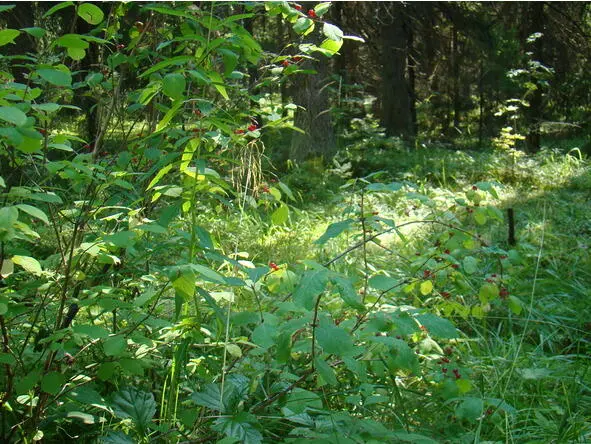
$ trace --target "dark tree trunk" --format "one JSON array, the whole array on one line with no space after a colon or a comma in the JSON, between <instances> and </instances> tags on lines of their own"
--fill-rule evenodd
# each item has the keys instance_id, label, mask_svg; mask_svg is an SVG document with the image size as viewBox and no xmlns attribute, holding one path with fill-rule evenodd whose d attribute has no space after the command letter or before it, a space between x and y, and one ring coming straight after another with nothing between
<instances>
[{"instance_id":1,"label":"dark tree trunk","mask_svg":"<svg viewBox=\"0 0 591 444\"><path fill-rule=\"evenodd\" d=\"M331 115L327 84L332 81L329 77L329 60L321 59L313 63L305 69L314 69L317 73L313 75L303 75L299 77L294 85L294 101L298 106L295 116L295 126L305 131L305 135L295 131L291 141L290 152L290 158L301 161L314 157L330 158L336 151L336 142Z\"/></svg>"},{"instance_id":2,"label":"dark tree trunk","mask_svg":"<svg viewBox=\"0 0 591 444\"><path fill-rule=\"evenodd\" d=\"M413 135L413 127L411 105L411 89L407 78L408 46L408 25L401 10L403 6L396 3L393 7L393 19L391 23L383 27L381 31L382 45L382 103L381 122L388 136L393 136L411 139Z\"/></svg>"},{"instance_id":3,"label":"dark tree trunk","mask_svg":"<svg viewBox=\"0 0 591 444\"><path fill-rule=\"evenodd\" d=\"M525 109L525 116L527 128L526 143L526 150L533 153L539 151L541 143L541 137L540 126L543 116L543 108L542 87L535 77L531 81L537 86L528 99L529 103L529 107ZM544 13L544 2L528 2L528 36L537 32L543 33L545 20ZM536 39L534 43L533 52L534 59L544 64L544 51L543 42L545 37L543 36Z\"/></svg>"}]
</instances>

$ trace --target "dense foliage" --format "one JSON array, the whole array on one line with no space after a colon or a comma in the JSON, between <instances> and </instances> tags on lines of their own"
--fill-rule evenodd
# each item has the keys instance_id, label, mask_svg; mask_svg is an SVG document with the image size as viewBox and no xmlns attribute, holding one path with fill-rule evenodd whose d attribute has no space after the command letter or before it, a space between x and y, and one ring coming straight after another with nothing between
<instances>
[{"instance_id":1,"label":"dense foliage","mask_svg":"<svg viewBox=\"0 0 591 444\"><path fill-rule=\"evenodd\" d=\"M462 33L476 32L472 18L489 23L482 5L342 3L83 3L1 5L0 74L0 436L1 442L60 442L73 438L85 442L320 442L324 443L433 442L585 442L591 439L591 377L588 373L591 331L588 321L591 168L584 155L586 133L569 134L562 147L542 130L546 115L583 130L590 107L573 92L583 87L586 73L560 80L573 90L553 89L554 71L531 52L520 53L519 45L541 45L534 20L527 22L525 41L514 44L497 23L489 31L493 48L470 54ZM439 85L450 94L420 99L439 75L410 69L409 60L442 50L444 29L452 33L450 69ZM460 88L477 66L485 83L484 68L508 73L493 100L480 91L480 115ZM402 40L408 53L383 60L381 82L394 88L375 103L375 81L366 71ZM483 151L472 150L477 138L449 135L476 125ZM459 56L480 58L482 64L459 69ZM430 20L441 24L419 38L413 34ZM588 8L582 8L581 33L589 28ZM401 86L413 96L400 100ZM569 60L578 70L583 61Z\"/></svg>"}]
</instances>

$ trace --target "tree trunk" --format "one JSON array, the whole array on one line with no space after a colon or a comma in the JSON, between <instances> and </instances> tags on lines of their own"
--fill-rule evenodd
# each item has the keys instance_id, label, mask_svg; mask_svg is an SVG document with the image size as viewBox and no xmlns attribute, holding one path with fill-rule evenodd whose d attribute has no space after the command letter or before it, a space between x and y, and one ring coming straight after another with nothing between
<instances>
[{"instance_id":1,"label":"tree trunk","mask_svg":"<svg viewBox=\"0 0 591 444\"><path fill-rule=\"evenodd\" d=\"M329 61L324 59L314 62L309 62L311 66L306 66L306 69L314 69L317 73L313 75L301 75L296 81L293 87L294 93L294 101L298 106L295 116L295 126L303 130L305 134L294 132L291 142L290 151L290 158L301 161L314 157L328 158L334 155L336 151L336 143L330 108L327 84L331 81L329 77Z\"/></svg>"},{"instance_id":2,"label":"tree trunk","mask_svg":"<svg viewBox=\"0 0 591 444\"><path fill-rule=\"evenodd\" d=\"M411 105L411 90L406 76L408 57L408 36L407 25L399 4L394 4L393 9L393 21L382 28L382 100L381 124L386 130L386 135L411 139L413 135L413 127Z\"/></svg>"}]
</instances>

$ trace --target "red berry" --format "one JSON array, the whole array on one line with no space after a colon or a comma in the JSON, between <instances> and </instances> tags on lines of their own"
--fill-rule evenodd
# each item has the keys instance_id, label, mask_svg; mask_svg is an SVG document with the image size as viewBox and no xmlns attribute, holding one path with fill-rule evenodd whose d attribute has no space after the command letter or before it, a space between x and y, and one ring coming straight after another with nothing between
<instances>
[{"instance_id":1,"label":"red berry","mask_svg":"<svg viewBox=\"0 0 591 444\"><path fill-rule=\"evenodd\" d=\"M265 185L265 186L262 187L262 191L265 193L269 193L270 192L269 187Z\"/></svg>"},{"instance_id":2,"label":"red berry","mask_svg":"<svg viewBox=\"0 0 591 444\"><path fill-rule=\"evenodd\" d=\"M236 134L244 134L245 132L245 130L241 129L237 129L233 132Z\"/></svg>"},{"instance_id":3,"label":"red berry","mask_svg":"<svg viewBox=\"0 0 591 444\"><path fill-rule=\"evenodd\" d=\"M450 293L445 291L441 291L443 292L440 292L441 296L445 299L449 299L450 297Z\"/></svg>"},{"instance_id":4,"label":"red berry","mask_svg":"<svg viewBox=\"0 0 591 444\"><path fill-rule=\"evenodd\" d=\"M430 270L427 269L423 271L423 277L425 278L429 278L431 275L432 274Z\"/></svg>"},{"instance_id":5,"label":"red berry","mask_svg":"<svg viewBox=\"0 0 591 444\"><path fill-rule=\"evenodd\" d=\"M48 132L44 129L40 129L37 131L43 135L46 135L47 133Z\"/></svg>"},{"instance_id":6,"label":"red berry","mask_svg":"<svg viewBox=\"0 0 591 444\"><path fill-rule=\"evenodd\" d=\"M298 56L294 56L292 59L293 62L296 63L300 62L302 59L302 57Z\"/></svg>"},{"instance_id":7,"label":"red berry","mask_svg":"<svg viewBox=\"0 0 591 444\"><path fill-rule=\"evenodd\" d=\"M474 185L472 186L472 190L476 191L477 189L478 191L478 187Z\"/></svg>"},{"instance_id":8,"label":"red berry","mask_svg":"<svg viewBox=\"0 0 591 444\"><path fill-rule=\"evenodd\" d=\"M252 124L247 127L247 128L249 132L256 131L258 128L258 126L254 124Z\"/></svg>"},{"instance_id":9,"label":"red berry","mask_svg":"<svg viewBox=\"0 0 591 444\"><path fill-rule=\"evenodd\" d=\"M441 368L442 373L445 373L443 374L447 373L448 369L444 367Z\"/></svg>"},{"instance_id":10,"label":"red berry","mask_svg":"<svg viewBox=\"0 0 591 444\"><path fill-rule=\"evenodd\" d=\"M443 252L448 255L450 254L450 250L448 249L447 249Z\"/></svg>"},{"instance_id":11,"label":"red berry","mask_svg":"<svg viewBox=\"0 0 591 444\"><path fill-rule=\"evenodd\" d=\"M302 10L302 6L298 4L295 4L294 7L296 10L300 11Z\"/></svg>"},{"instance_id":12,"label":"red berry","mask_svg":"<svg viewBox=\"0 0 591 444\"><path fill-rule=\"evenodd\" d=\"M501 254L500 259L505 260L503 259L507 259L508 256L506 255L502 255Z\"/></svg>"},{"instance_id":13,"label":"red berry","mask_svg":"<svg viewBox=\"0 0 591 444\"><path fill-rule=\"evenodd\" d=\"M290 64L289 60L285 59L287 60L283 60L282 64L284 67L288 67Z\"/></svg>"},{"instance_id":14,"label":"red berry","mask_svg":"<svg viewBox=\"0 0 591 444\"><path fill-rule=\"evenodd\" d=\"M125 45L123 44L117 44L116 47L118 50L124 49L125 47Z\"/></svg>"},{"instance_id":15,"label":"red berry","mask_svg":"<svg viewBox=\"0 0 591 444\"><path fill-rule=\"evenodd\" d=\"M459 267L459 265L457 264L453 264L450 266L454 269L458 269Z\"/></svg>"},{"instance_id":16,"label":"red berry","mask_svg":"<svg viewBox=\"0 0 591 444\"><path fill-rule=\"evenodd\" d=\"M313 10L309 10L308 12L308 16L311 18L316 18L317 16L316 12Z\"/></svg>"},{"instance_id":17,"label":"red berry","mask_svg":"<svg viewBox=\"0 0 591 444\"><path fill-rule=\"evenodd\" d=\"M507 289L503 287L502 287L499 292L499 296L504 299L509 295L509 293Z\"/></svg>"}]
</instances>

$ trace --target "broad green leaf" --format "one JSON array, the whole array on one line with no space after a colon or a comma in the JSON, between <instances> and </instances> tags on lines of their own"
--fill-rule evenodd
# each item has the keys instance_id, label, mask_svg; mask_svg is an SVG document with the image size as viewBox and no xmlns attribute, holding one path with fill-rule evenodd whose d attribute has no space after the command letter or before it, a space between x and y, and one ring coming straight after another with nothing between
<instances>
[{"instance_id":1,"label":"broad green leaf","mask_svg":"<svg viewBox=\"0 0 591 444\"><path fill-rule=\"evenodd\" d=\"M186 271L177 278L172 282L173 287L177 294L178 294L186 301L192 299L194 295L196 289L195 282L195 275L190 271Z\"/></svg>"},{"instance_id":2,"label":"broad green leaf","mask_svg":"<svg viewBox=\"0 0 591 444\"><path fill-rule=\"evenodd\" d=\"M263 436L250 422L256 422L256 417L245 412L241 412L233 416L227 417L222 417L216 420L211 428L217 431L223 433L228 437L237 439L240 443L249 444L259 444L263 442Z\"/></svg>"},{"instance_id":3,"label":"broad green leaf","mask_svg":"<svg viewBox=\"0 0 591 444\"><path fill-rule=\"evenodd\" d=\"M78 6L77 13L79 17L80 17L88 23L92 25L96 25L102 22L104 18L104 14L102 10L94 4L88 3L83 3Z\"/></svg>"},{"instance_id":4,"label":"broad green leaf","mask_svg":"<svg viewBox=\"0 0 591 444\"><path fill-rule=\"evenodd\" d=\"M369 279L369 286L382 291L386 291L391 289L399 285L399 281L391 277L383 275L376 275Z\"/></svg>"},{"instance_id":5,"label":"broad green leaf","mask_svg":"<svg viewBox=\"0 0 591 444\"><path fill-rule=\"evenodd\" d=\"M6 186L6 184L2 176L0 176L0 187L1 187L5 188Z\"/></svg>"},{"instance_id":6,"label":"broad green leaf","mask_svg":"<svg viewBox=\"0 0 591 444\"><path fill-rule=\"evenodd\" d=\"M283 225L288 221L289 215L289 210L288 206L282 203L271 215L271 219L274 225Z\"/></svg>"},{"instance_id":7,"label":"broad green leaf","mask_svg":"<svg viewBox=\"0 0 591 444\"><path fill-rule=\"evenodd\" d=\"M272 326L268 323L262 323L255 328L252 334L252 342L264 349L266 349L274 345L275 345L275 339L277 335L277 331L276 327Z\"/></svg>"},{"instance_id":8,"label":"broad green leaf","mask_svg":"<svg viewBox=\"0 0 591 444\"><path fill-rule=\"evenodd\" d=\"M523 302L518 298L516 296L510 295L508 299L508 304L511 311L516 315L520 315L523 310Z\"/></svg>"},{"instance_id":9,"label":"broad green leaf","mask_svg":"<svg viewBox=\"0 0 591 444\"><path fill-rule=\"evenodd\" d=\"M445 339L450 339L457 338L459 335L457 330L453 324L448 320L427 312L426 314L420 314L415 317L421 325L425 327L430 335L433 336Z\"/></svg>"},{"instance_id":10,"label":"broad green leaf","mask_svg":"<svg viewBox=\"0 0 591 444\"><path fill-rule=\"evenodd\" d=\"M46 30L42 28L38 27L29 27L27 28L22 28L21 30L36 38L41 38L46 34Z\"/></svg>"},{"instance_id":11,"label":"broad green leaf","mask_svg":"<svg viewBox=\"0 0 591 444\"><path fill-rule=\"evenodd\" d=\"M330 57L333 55L337 54L340 49L342 46L343 41L342 40L338 41L330 40L331 39L326 39L321 43L320 48L326 51L327 52L323 52L326 56Z\"/></svg>"},{"instance_id":12,"label":"broad green leaf","mask_svg":"<svg viewBox=\"0 0 591 444\"><path fill-rule=\"evenodd\" d=\"M0 31L0 46L3 46L9 43L13 43L14 39L19 36L21 32L19 30L13 29L5 29Z\"/></svg>"},{"instance_id":13,"label":"broad green leaf","mask_svg":"<svg viewBox=\"0 0 591 444\"><path fill-rule=\"evenodd\" d=\"M314 362L315 364L315 369L325 382L335 387L338 383L336 375L333 369L325 360L320 358L316 358Z\"/></svg>"},{"instance_id":14,"label":"broad green leaf","mask_svg":"<svg viewBox=\"0 0 591 444\"><path fill-rule=\"evenodd\" d=\"M134 387L129 387L119 391L115 394L111 405L115 414L118 417L124 419L131 418L141 436L144 434L151 422L156 412L157 405L152 393L144 392L139 390Z\"/></svg>"},{"instance_id":15,"label":"broad green leaf","mask_svg":"<svg viewBox=\"0 0 591 444\"><path fill-rule=\"evenodd\" d=\"M0 13L3 12L14 9L16 5L0 5Z\"/></svg>"},{"instance_id":16,"label":"broad green leaf","mask_svg":"<svg viewBox=\"0 0 591 444\"><path fill-rule=\"evenodd\" d=\"M40 264L37 260L33 258L28 256L24 256L16 255L11 258L13 263L19 265L28 272L38 276L42 273L42 269Z\"/></svg>"},{"instance_id":17,"label":"broad green leaf","mask_svg":"<svg viewBox=\"0 0 591 444\"><path fill-rule=\"evenodd\" d=\"M43 143L42 139L39 139L35 137L31 137L23 136L22 141L16 148L20 151L24 153L30 154L38 152L41 150Z\"/></svg>"},{"instance_id":18,"label":"broad green leaf","mask_svg":"<svg viewBox=\"0 0 591 444\"><path fill-rule=\"evenodd\" d=\"M323 408L321 397L313 392L296 387L287 397L285 404L285 408L289 409L292 412L297 414L304 413L310 409L319 410Z\"/></svg>"},{"instance_id":19,"label":"broad green leaf","mask_svg":"<svg viewBox=\"0 0 591 444\"><path fill-rule=\"evenodd\" d=\"M314 11L316 12L317 16L321 17L327 12L331 5L331 2L323 2L318 4L314 7Z\"/></svg>"},{"instance_id":20,"label":"broad green leaf","mask_svg":"<svg viewBox=\"0 0 591 444\"><path fill-rule=\"evenodd\" d=\"M324 34L327 38L336 42L341 42L343 38L343 33L341 29L336 26L329 23L324 23L323 28L323 32Z\"/></svg>"},{"instance_id":21,"label":"broad green leaf","mask_svg":"<svg viewBox=\"0 0 591 444\"><path fill-rule=\"evenodd\" d=\"M216 72L213 71L208 73L209 76L215 88L226 100L230 100L230 98L227 92L222 78L220 74Z\"/></svg>"},{"instance_id":22,"label":"broad green leaf","mask_svg":"<svg viewBox=\"0 0 591 444\"><path fill-rule=\"evenodd\" d=\"M169 164L160 169L156 175L149 184L145 191L147 191L154 187L160 180L163 176L169 172L173 167L173 164Z\"/></svg>"},{"instance_id":23,"label":"broad green leaf","mask_svg":"<svg viewBox=\"0 0 591 444\"><path fill-rule=\"evenodd\" d=\"M313 31L315 25L313 21L310 19L306 17L299 17L293 27L294 31L298 34L306 35Z\"/></svg>"},{"instance_id":24,"label":"broad green leaf","mask_svg":"<svg viewBox=\"0 0 591 444\"><path fill-rule=\"evenodd\" d=\"M159 131L166 127L171 120L176 116L183 104L183 100L178 100L173 103L171 108L169 109L161 120L157 125L156 130Z\"/></svg>"},{"instance_id":25,"label":"broad green leaf","mask_svg":"<svg viewBox=\"0 0 591 444\"><path fill-rule=\"evenodd\" d=\"M40 220L46 224L49 225L49 221L47 216L43 211L36 207L30 205L24 204L19 204L15 206L20 210Z\"/></svg>"},{"instance_id":26,"label":"broad green leaf","mask_svg":"<svg viewBox=\"0 0 591 444\"><path fill-rule=\"evenodd\" d=\"M88 336L93 339L101 339L109 337L109 331L103 327L96 325L90 325L76 325L73 327L73 331L78 334Z\"/></svg>"},{"instance_id":27,"label":"broad green leaf","mask_svg":"<svg viewBox=\"0 0 591 444\"><path fill-rule=\"evenodd\" d=\"M0 229L8 229L12 228L15 223L17 222L18 218L18 209L15 205L10 207L6 207L0 208Z\"/></svg>"},{"instance_id":28,"label":"broad green leaf","mask_svg":"<svg viewBox=\"0 0 591 444\"><path fill-rule=\"evenodd\" d=\"M123 248L127 248L132 246L135 244L136 234L132 231L121 231L104 237L104 240L113 244L117 247Z\"/></svg>"},{"instance_id":29,"label":"broad green leaf","mask_svg":"<svg viewBox=\"0 0 591 444\"><path fill-rule=\"evenodd\" d=\"M224 277L212 269L208 267L198 264L190 264L191 269L199 274L205 279L211 282L221 284L226 284L226 281Z\"/></svg>"},{"instance_id":30,"label":"broad green leaf","mask_svg":"<svg viewBox=\"0 0 591 444\"><path fill-rule=\"evenodd\" d=\"M479 298L482 303L485 304L495 299L499 296L499 289L496 284L490 283L484 283L481 287L479 291Z\"/></svg>"},{"instance_id":31,"label":"broad green leaf","mask_svg":"<svg viewBox=\"0 0 591 444\"><path fill-rule=\"evenodd\" d=\"M317 270L309 270L304 273L297 288L296 289L293 295L293 300L296 305L310 310L314 307L315 299L318 296L324 291L328 282L328 271L325 269L321 269Z\"/></svg>"},{"instance_id":32,"label":"broad green leaf","mask_svg":"<svg viewBox=\"0 0 591 444\"><path fill-rule=\"evenodd\" d=\"M56 44L63 47L69 48L82 49L86 49L89 47L89 43L81 38L81 36L77 34L65 34L56 40Z\"/></svg>"},{"instance_id":33,"label":"broad green leaf","mask_svg":"<svg viewBox=\"0 0 591 444\"><path fill-rule=\"evenodd\" d=\"M426 280L420 283L420 293L424 296L425 296L429 294L433 291L433 284L431 280Z\"/></svg>"},{"instance_id":34,"label":"broad green leaf","mask_svg":"<svg viewBox=\"0 0 591 444\"><path fill-rule=\"evenodd\" d=\"M468 256L463 259L462 263L464 268L464 271L468 274L473 274L478 271L478 260L472 256Z\"/></svg>"},{"instance_id":35,"label":"broad green leaf","mask_svg":"<svg viewBox=\"0 0 591 444\"><path fill-rule=\"evenodd\" d=\"M351 227L354 222L351 218L343 221L333 223L328 226L324 234L313 243L321 245L325 243L329 240L338 236L344 231Z\"/></svg>"},{"instance_id":36,"label":"broad green leaf","mask_svg":"<svg viewBox=\"0 0 591 444\"><path fill-rule=\"evenodd\" d=\"M58 372L50 372L43 377L41 383L41 389L45 392L53 395L57 395L61 390L65 382L65 378L64 375Z\"/></svg>"},{"instance_id":37,"label":"broad green leaf","mask_svg":"<svg viewBox=\"0 0 591 444\"><path fill-rule=\"evenodd\" d=\"M292 331L287 331L282 333L277 337L276 342L276 358L278 363L285 363L289 362L291 356L292 340Z\"/></svg>"},{"instance_id":38,"label":"broad green leaf","mask_svg":"<svg viewBox=\"0 0 591 444\"><path fill-rule=\"evenodd\" d=\"M83 59L86 55L86 51L84 49L72 48L67 48L67 50L68 56L74 60L78 61Z\"/></svg>"},{"instance_id":39,"label":"broad green leaf","mask_svg":"<svg viewBox=\"0 0 591 444\"><path fill-rule=\"evenodd\" d=\"M222 401L221 396L220 389L218 384L205 384L201 392L196 392L191 395L191 399L197 404L215 411L225 412L225 407Z\"/></svg>"},{"instance_id":40,"label":"broad green leaf","mask_svg":"<svg viewBox=\"0 0 591 444\"><path fill-rule=\"evenodd\" d=\"M0 120L2 120L13 124L17 126L24 126L27 122L27 118L26 114L19 109L13 106L11 107L6 106L2 106L0 109Z\"/></svg>"},{"instance_id":41,"label":"broad green leaf","mask_svg":"<svg viewBox=\"0 0 591 444\"><path fill-rule=\"evenodd\" d=\"M115 431L111 430L105 435L100 437L99 442L102 444L136 444L137 441L130 436L121 431Z\"/></svg>"},{"instance_id":42,"label":"broad green leaf","mask_svg":"<svg viewBox=\"0 0 591 444\"><path fill-rule=\"evenodd\" d=\"M460 418L465 419L469 421L475 421L482 416L483 412L484 406L482 399L473 397L465 397L455 410L456 417Z\"/></svg>"},{"instance_id":43,"label":"broad green leaf","mask_svg":"<svg viewBox=\"0 0 591 444\"><path fill-rule=\"evenodd\" d=\"M162 82L163 82L162 92L169 97L174 100L182 99L184 95L186 84L185 78L182 74L178 73L170 73L165 76Z\"/></svg>"},{"instance_id":44,"label":"broad green leaf","mask_svg":"<svg viewBox=\"0 0 591 444\"><path fill-rule=\"evenodd\" d=\"M340 276L333 276L332 281L337 287L342 298L345 303L350 306L357 309L362 310L365 308L360 299L359 295L356 291L350 279L346 277Z\"/></svg>"},{"instance_id":45,"label":"broad green leaf","mask_svg":"<svg viewBox=\"0 0 591 444\"><path fill-rule=\"evenodd\" d=\"M75 5L74 4L74 3L70 1L65 1L67 2L62 2L55 6L54 6L47 11L42 17L44 19L50 16L56 12L67 7Z\"/></svg>"},{"instance_id":46,"label":"broad green leaf","mask_svg":"<svg viewBox=\"0 0 591 444\"><path fill-rule=\"evenodd\" d=\"M37 72L41 78L54 85L64 87L70 87L72 83L72 78L70 72L66 72L61 70L46 68L48 69L39 69L35 72Z\"/></svg>"},{"instance_id":47,"label":"broad green leaf","mask_svg":"<svg viewBox=\"0 0 591 444\"><path fill-rule=\"evenodd\" d=\"M172 65L182 65L194 59L194 56L176 56L163 61L158 63L144 72L139 76L141 78L149 75L150 74Z\"/></svg>"},{"instance_id":48,"label":"broad green leaf","mask_svg":"<svg viewBox=\"0 0 591 444\"><path fill-rule=\"evenodd\" d=\"M120 335L116 335L108 337L103 343L103 349L106 356L118 356L122 355L125 351L127 347L127 342L124 336Z\"/></svg>"},{"instance_id":49,"label":"broad green leaf","mask_svg":"<svg viewBox=\"0 0 591 444\"><path fill-rule=\"evenodd\" d=\"M322 348L325 353L334 354L341 357L350 353L355 350L355 347L350 334L344 329L333 324L329 321L323 321L316 329L316 339L318 343Z\"/></svg>"}]
</instances>

